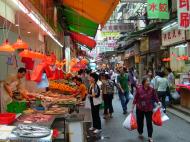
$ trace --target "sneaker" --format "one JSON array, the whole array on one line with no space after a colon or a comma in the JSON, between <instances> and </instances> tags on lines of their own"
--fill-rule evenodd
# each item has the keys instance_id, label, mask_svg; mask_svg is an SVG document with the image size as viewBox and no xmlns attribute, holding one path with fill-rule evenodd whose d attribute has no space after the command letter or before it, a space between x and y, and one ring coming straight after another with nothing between
<instances>
[{"instance_id":1,"label":"sneaker","mask_svg":"<svg viewBox=\"0 0 190 142\"><path fill-rule=\"evenodd\" d=\"M90 127L89 130L92 131L96 129L94 127Z\"/></svg>"},{"instance_id":2,"label":"sneaker","mask_svg":"<svg viewBox=\"0 0 190 142\"><path fill-rule=\"evenodd\" d=\"M99 129L97 129L92 132L96 134L101 132L103 130Z\"/></svg>"},{"instance_id":3,"label":"sneaker","mask_svg":"<svg viewBox=\"0 0 190 142\"><path fill-rule=\"evenodd\" d=\"M148 142L154 142L152 138L148 138Z\"/></svg>"}]
</instances>

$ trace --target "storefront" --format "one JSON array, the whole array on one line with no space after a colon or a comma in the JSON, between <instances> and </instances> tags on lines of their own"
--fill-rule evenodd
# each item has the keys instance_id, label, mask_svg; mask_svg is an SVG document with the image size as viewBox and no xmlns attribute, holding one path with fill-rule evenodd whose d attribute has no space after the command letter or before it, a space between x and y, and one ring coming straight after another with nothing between
<instances>
[{"instance_id":1,"label":"storefront","mask_svg":"<svg viewBox=\"0 0 190 142\"><path fill-rule=\"evenodd\" d=\"M138 54L139 56L139 42L137 41L131 46L133 47L131 47L125 51L125 55L124 64L127 68L136 68L137 65L135 65L139 63L135 61L138 61L136 60L135 59L135 58Z\"/></svg>"},{"instance_id":2,"label":"storefront","mask_svg":"<svg viewBox=\"0 0 190 142\"><path fill-rule=\"evenodd\" d=\"M176 25L172 27L167 29L163 29L162 32L162 46L169 50L169 56L164 58L168 58L170 59L169 63L172 70L180 73L185 72L188 70L186 62L182 59L181 61L180 57L183 56L187 55L188 47L187 45L185 32L184 30L180 30L179 31L178 26L176 23Z\"/></svg>"},{"instance_id":3,"label":"storefront","mask_svg":"<svg viewBox=\"0 0 190 142\"><path fill-rule=\"evenodd\" d=\"M175 81L176 84L178 89L177 89L180 94L180 104L181 106L186 108L190 108L190 98L189 79L190 81L189 73L190 69L189 56L190 55L189 52L190 47L188 42L186 41L189 40L189 32L187 31L178 29L178 27L177 23L174 22L174 23L170 25L170 27L163 28L162 33L162 46L169 49L169 52L170 56L168 56L168 62L170 65L170 67L174 72L176 76Z\"/></svg>"}]
</instances>

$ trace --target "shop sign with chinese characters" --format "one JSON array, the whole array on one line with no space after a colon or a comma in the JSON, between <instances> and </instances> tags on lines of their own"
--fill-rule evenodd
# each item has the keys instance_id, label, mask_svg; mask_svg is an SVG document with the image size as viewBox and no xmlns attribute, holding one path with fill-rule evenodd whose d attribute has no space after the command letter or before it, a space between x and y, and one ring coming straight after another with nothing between
<instances>
[{"instance_id":1,"label":"shop sign with chinese characters","mask_svg":"<svg viewBox=\"0 0 190 142\"><path fill-rule=\"evenodd\" d=\"M186 31L182 30L176 28L175 28L165 31L162 32L162 46L168 46L173 44L178 43L185 41L185 32Z\"/></svg>"},{"instance_id":2,"label":"shop sign with chinese characters","mask_svg":"<svg viewBox=\"0 0 190 142\"><path fill-rule=\"evenodd\" d=\"M148 4L147 8L148 18L151 19L169 19L168 4L168 0L148 0Z\"/></svg>"},{"instance_id":3,"label":"shop sign with chinese characters","mask_svg":"<svg viewBox=\"0 0 190 142\"><path fill-rule=\"evenodd\" d=\"M116 42L97 42L97 46L100 47L106 47L115 48L116 46Z\"/></svg>"},{"instance_id":4,"label":"shop sign with chinese characters","mask_svg":"<svg viewBox=\"0 0 190 142\"><path fill-rule=\"evenodd\" d=\"M182 29L190 29L190 0L177 0L178 4L178 18L179 28Z\"/></svg>"}]
</instances>

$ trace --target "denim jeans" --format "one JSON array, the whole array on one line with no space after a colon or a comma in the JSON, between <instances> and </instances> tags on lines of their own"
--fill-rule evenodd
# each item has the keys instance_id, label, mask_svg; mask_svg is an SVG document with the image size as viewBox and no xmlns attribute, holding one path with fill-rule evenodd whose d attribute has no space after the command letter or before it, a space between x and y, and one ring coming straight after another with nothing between
<instances>
[{"instance_id":1,"label":"denim jeans","mask_svg":"<svg viewBox=\"0 0 190 142\"><path fill-rule=\"evenodd\" d=\"M129 92L127 91L124 93L123 93L119 91L119 96L123 110L125 113L127 110L127 105L129 101Z\"/></svg>"}]
</instances>

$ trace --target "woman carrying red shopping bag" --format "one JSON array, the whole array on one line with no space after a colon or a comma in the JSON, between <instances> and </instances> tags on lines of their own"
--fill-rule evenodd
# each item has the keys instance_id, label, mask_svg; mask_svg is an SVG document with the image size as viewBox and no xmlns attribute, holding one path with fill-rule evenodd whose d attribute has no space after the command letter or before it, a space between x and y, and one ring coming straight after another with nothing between
<instances>
[{"instance_id":1,"label":"woman carrying red shopping bag","mask_svg":"<svg viewBox=\"0 0 190 142\"><path fill-rule=\"evenodd\" d=\"M143 135L144 118L145 115L147 125L148 137L149 142L153 142L152 136L153 130L152 120L153 108L153 103L156 102L159 104L160 104L159 100L156 94L154 89L149 86L149 82L148 82L147 78L143 78L142 82L142 86L137 87L137 91L133 102L132 111L132 113L136 104L136 109L137 123L138 127L137 129L139 134L139 138L143 138L142 133Z\"/></svg>"}]
</instances>

